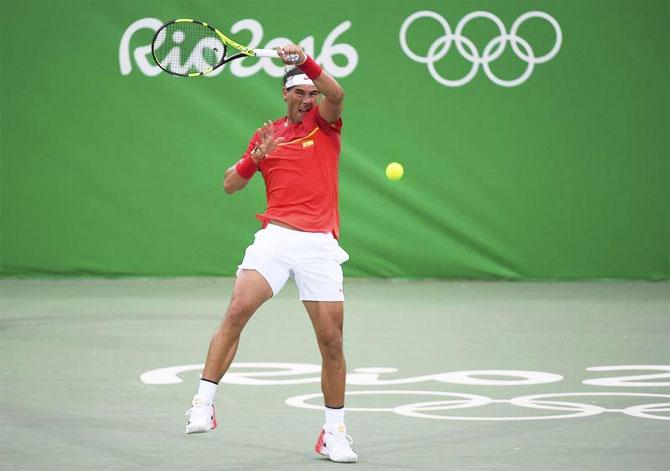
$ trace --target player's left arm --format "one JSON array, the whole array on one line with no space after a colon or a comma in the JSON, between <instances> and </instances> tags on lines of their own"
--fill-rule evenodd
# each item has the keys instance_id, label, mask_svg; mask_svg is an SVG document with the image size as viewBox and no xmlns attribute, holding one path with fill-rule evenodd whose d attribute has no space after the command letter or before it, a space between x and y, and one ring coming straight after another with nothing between
<instances>
[{"instance_id":1,"label":"player's left arm","mask_svg":"<svg viewBox=\"0 0 670 471\"><path fill-rule=\"evenodd\" d=\"M296 65L304 71L311 78L319 92L324 95L323 99L319 102L319 112L321 117L329 123L335 123L340 119L343 107L344 93L342 86L332 76L322 69L310 58L306 54L302 47L295 45L289 45L278 49L280 57L287 65ZM315 70L321 70L315 77Z\"/></svg>"},{"instance_id":2,"label":"player's left arm","mask_svg":"<svg viewBox=\"0 0 670 471\"><path fill-rule=\"evenodd\" d=\"M335 123L340 119L343 107L344 95L344 91L338 82L329 74L324 70L313 82L317 88L324 96L319 104L319 112L322 118L329 123Z\"/></svg>"}]
</instances>

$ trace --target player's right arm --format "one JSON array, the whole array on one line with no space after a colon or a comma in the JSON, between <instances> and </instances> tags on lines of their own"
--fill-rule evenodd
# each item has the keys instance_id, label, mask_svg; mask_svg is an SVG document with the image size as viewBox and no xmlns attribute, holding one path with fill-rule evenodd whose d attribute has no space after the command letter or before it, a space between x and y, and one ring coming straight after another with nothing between
<instances>
[{"instance_id":1,"label":"player's right arm","mask_svg":"<svg viewBox=\"0 0 670 471\"><path fill-rule=\"evenodd\" d=\"M255 173L261 161L278 146L277 145L284 141L284 137L275 137L272 122L268 121L262 128L259 128L257 132L251 140L247 151L244 155L237 163L226 170L223 185L225 191L229 194L233 193L244 188Z\"/></svg>"},{"instance_id":2,"label":"player's right arm","mask_svg":"<svg viewBox=\"0 0 670 471\"><path fill-rule=\"evenodd\" d=\"M244 188L249 180L242 177L236 172L235 165L226 170L224 179L223 184L224 191L229 194L233 193Z\"/></svg>"}]
</instances>

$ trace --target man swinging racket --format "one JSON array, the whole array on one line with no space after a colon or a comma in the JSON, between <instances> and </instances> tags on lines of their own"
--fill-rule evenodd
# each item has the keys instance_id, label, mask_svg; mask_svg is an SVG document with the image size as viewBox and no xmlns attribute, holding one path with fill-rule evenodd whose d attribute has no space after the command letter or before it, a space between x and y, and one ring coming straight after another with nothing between
<instances>
[{"instance_id":1,"label":"man swinging racket","mask_svg":"<svg viewBox=\"0 0 670 471\"><path fill-rule=\"evenodd\" d=\"M256 217L263 223L238 268L232 296L223 320L211 339L202 378L188 414L186 433L206 432L216 427L214 400L217 385L233 361L244 326L261 304L280 291L290 276L294 277L300 296L313 325L322 358L322 390L325 404L325 420L314 450L335 462L356 462L358 456L351 448L344 421L344 406L346 366L343 350L343 276L341 264L348 260L348 255L339 245L338 182L338 165L340 149L341 116L344 94L340 85L297 45L289 45L278 49L279 57L288 65L298 65L283 76L283 98L287 106L287 115L273 122L267 122L254 134L244 155L225 175L224 188L228 194L244 188L257 171L261 172L266 185L267 210Z\"/></svg>"}]
</instances>

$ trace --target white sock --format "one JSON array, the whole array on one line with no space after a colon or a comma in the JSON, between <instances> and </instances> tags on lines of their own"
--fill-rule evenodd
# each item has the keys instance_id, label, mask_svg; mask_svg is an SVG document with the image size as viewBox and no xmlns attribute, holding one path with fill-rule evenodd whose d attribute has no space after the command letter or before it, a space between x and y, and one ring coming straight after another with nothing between
<instances>
[{"instance_id":1,"label":"white sock","mask_svg":"<svg viewBox=\"0 0 670 471\"><path fill-rule=\"evenodd\" d=\"M216 391L217 387L217 384L202 379L199 381L199 385L197 393L202 399L205 403L213 404Z\"/></svg>"},{"instance_id":2,"label":"white sock","mask_svg":"<svg viewBox=\"0 0 670 471\"><path fill-rule=\"evenodd\" d=\"M344 408L334 409L325 407L325 428L333 430L337 428L340 423L341 425L344 421L345 412Z\"/></svg>"}]
</instances>

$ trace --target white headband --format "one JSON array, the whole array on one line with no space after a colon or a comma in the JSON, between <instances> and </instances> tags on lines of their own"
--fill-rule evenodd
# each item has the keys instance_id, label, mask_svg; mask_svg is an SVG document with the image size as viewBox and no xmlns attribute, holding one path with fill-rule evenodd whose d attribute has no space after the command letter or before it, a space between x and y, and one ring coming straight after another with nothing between
<instances>
[{"instance_id":1,"label":"white headband","mask_svg":"<svg viewBox=\"0 0 670 471\"><path fill-rule=\"evenodd\" d=\"M286 82L285 87L287 89L299 85L314 85L313 81L306 76L308 75L302 74L298 74L289 77Z\"/></svg>"}]
</instances>

